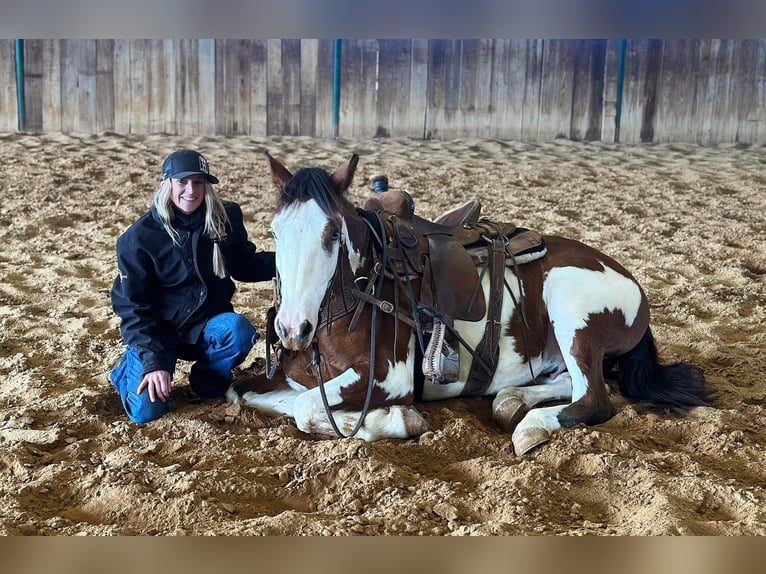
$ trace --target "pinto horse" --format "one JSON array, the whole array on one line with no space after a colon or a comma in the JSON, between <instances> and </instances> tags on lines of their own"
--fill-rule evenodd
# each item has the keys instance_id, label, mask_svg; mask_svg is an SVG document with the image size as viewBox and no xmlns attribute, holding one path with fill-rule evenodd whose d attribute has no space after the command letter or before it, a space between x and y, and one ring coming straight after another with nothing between
<instances>
[{"instance_id":1,"label":"pinto horse","mask_svg":"<svg viewBox=\"0 0 766 574\"><path fill-rule=\"evenodd\" d=\"M331 173L316 167L301 169L294 174L265 151L280 196L270 229L276 241L275 305L271 311L267 353L268 376L282 388L243 393L242 402L268 413L292 416L303 432L368 439L417 437L430 428L413 403L465 396L493 396L492 417L511 434L515 452L521 455L550 440L553 431L583 423L590 425L606 422L614 413L604 375L615 368L620 390L625 396L677 407L706 405L712 393L701 370L689 364L661 365L649 324L649 306L642 288L624 267L598 250L570 239L543 235L544 253L528 262L507 261L509 239L497 225L501 248L482 260L501 256L500 272L487 273L485 263L453 270L450 263L464 258L459 249L441 261L441 276L432 261L408 261L401 253L421 239L412 232L388 250L385 226L375 223L386 210L377 205L375 211L356 208L346 196L359 160L355 154ZM427 282L446 281L438 288L441 298L465 278L479 286L466 300L480 314L460 313L454 318L434 307L434 290L425 304L420 297ZM453 376L429 379L422 374L426 348L442 326L448 325L446 340L451 341ZM418 221L436 237L452 241L464 227L451 227L446 216L440 223ZM444 361L443 328L435 357ZM399 213L398 222L417 217L410 213Z\"/></svg>"}]
</instances>

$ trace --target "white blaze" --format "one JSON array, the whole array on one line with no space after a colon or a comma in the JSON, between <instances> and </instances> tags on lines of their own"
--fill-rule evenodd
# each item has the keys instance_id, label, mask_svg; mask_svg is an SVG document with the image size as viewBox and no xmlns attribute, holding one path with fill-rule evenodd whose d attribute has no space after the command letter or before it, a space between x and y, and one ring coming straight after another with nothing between
<instances>
[{"instance_id":1,"label":"white blaze","mask_svg":"<svg viewBox=\"0 0 766 574\"><path fill-rule=\"evenodd\" d=\"M274 217L271 226L276 238L276 264L280 278L281 302L277 320L290 332L295 332L304 321L309 321L316 329L319 309L327 287L335 271L339 243L333 243L333 249L329 252L324 249L324 233L328 218L314 201L306 202L296 202L283 210Z\"/></svg>"}]
</instances>

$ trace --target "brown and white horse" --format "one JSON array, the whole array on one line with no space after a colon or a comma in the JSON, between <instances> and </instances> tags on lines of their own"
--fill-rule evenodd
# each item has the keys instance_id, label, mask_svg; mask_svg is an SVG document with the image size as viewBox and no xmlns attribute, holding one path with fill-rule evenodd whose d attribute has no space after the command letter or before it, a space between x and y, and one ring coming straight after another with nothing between
<instances>
[{"instance_id":1,"label":"brown and white horse","mask_svg":"<svg viewBox=\"0 0 766 574\"><path fill-rule=\"evenodd\" d=\"M343 436L354 434L365 440L415 437L429 429L427 423L412 405L418 400L429 401L478 394L495 397L492 404L494 420L510 432L516 453L520 455L548 441L553 431L583 423L590 425L608 421L614 411L605 382L605 370L615 368L621 392L626 396L679 407L707 404L711 392L700 369L688 364L661 366L649 324L649 307L644 292L629 272L612 258L574 240L544 235L547 255L523 265L505 267L504 288L508 291L500 310L499 348L494 372L480 393L468 392L466 382L475 353L485 333L486 317L475 321L454 320L454 331L459 337L459 374L454 382L422 385L422 397L416 392L422 336L414 320L413 301L406 292L411 286L372 266L381 265L375 230L345 195L352 181L359 157L355 155L331 173L315 167L292 172L266 153L280 198L270 227L276 242L277 288L274 347L279 353L275 379L285 383L280 389L243 393L242 402L268 413L290 415L303 432ZM490 297L489 277L485 274L480 281L486 300ZM370 276L379 277L373 286Z\"/></svg>"}]
</instances>

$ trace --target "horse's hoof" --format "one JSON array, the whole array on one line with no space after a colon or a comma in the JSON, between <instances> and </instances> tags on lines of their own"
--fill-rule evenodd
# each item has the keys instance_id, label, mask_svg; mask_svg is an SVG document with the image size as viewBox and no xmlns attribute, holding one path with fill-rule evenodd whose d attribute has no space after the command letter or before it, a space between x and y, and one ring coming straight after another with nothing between
<instances>
[{"instance_id":1,"label":"horse's hoof","mask_svg":"<svg viewBox=\"0 0 766 574\"><path fill-rule=\"evenodd\" d=\"M427 422L417 410L410 408L402 412L406 432L409 437L417 437L431 430Z\"/></svg>"},{"instance_id":2,"label":"horse's hoof","mask_svg":"<svg viewBox=\"0 0 766 574\"><path fill-rule=\"evenodd\" d=\"M518 397L510 396L503 399L494 409L494 418L505 431L509 432L516 428L518 424L528 411L526 404Z\"/></svg>"},{"instance_id":3,"label":"horse's hoof","mask_svg":"<svg viewBox=\"0 0 766 574\"><path fill-rule=\"evenodd\" d=\"M544 428L532 428L525 429L520 432L514 433L512 440L514 447L515 453L519 456L525 455L534 449L546 443L550 440L550 434Z\"/></svg>"}]
</instances>

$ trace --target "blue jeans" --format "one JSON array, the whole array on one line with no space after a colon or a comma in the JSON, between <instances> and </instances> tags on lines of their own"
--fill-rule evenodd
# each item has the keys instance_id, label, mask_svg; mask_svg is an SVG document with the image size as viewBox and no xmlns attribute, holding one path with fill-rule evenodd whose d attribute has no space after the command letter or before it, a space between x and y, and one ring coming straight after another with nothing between
<instances>
[{"instance_id":1,"label":"blue jeans","mask_svg":"<svg viewBox=\"0 0 766 574\"><path fill-rule=\"evenodd\" d=\"M242 363L260 336L250 322L243 316L236 313L223 313L211 318L205 326L199 343L191 345L183 344L174 349L167 351L168 364L172 365L170 373L172 379L177 359L194 361L189 376L190 387L202 398L212 398L224 396L232 380L232 369ZM109 378L121 397L124 409L132 422L140 424L157 419L169 412L169 399L164 402L158 399L152 402L145 388L139 396L136 392L143 378L143 367L138 357L138 352L135 347L127 346L124 353L111 372Z\"/></svg>"}]
</instances>

